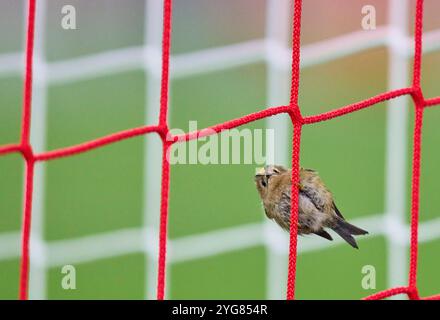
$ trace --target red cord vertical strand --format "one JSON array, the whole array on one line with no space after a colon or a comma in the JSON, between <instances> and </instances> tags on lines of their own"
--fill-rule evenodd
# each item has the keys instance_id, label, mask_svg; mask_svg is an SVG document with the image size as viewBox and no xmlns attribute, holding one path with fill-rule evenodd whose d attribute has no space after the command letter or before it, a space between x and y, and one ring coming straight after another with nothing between
<instances>
[{"instance_id":1,"label":"red cord vertical strand","mask_svg":"<svg viewBox=\"0 0 440 320\"><path fill-rule=\"evenodd\" d=\"M287 291L286 296L289 301L295 298L296 269L297 255L298 214L298 193L299 171L300 144L301 140L302 122L302 118L298 103L298 98L300 75L300 49L301 27L302 0L294 0L292 35L292 66L290 106L292 108L291 119L293 123L292 158L292 170L291 193L291 216L289 250L289 259L287 285Z\"/></svg>"},{"instance_id":2,"label":"red cord vertical strand","mask_svg":"<svg viewBox=\"0 0 440 320\"><path fill-rule=\"evenodd\" d=\"M169 82L169 60L170 50L171 30L172 4L171 0L164 0L163 27L162 54L162 69L161 90L160 107L159 126L164 130L160 132L163 146L162 159L162 175L161 198L160 226L159 235L158 279L157 280L157 300L164 300L165 284L166 262L167 236L168 210L169 194L169 178L170 172L169 153L172 143L167 141L168 126L167 121L168 102Z\"/></svg>"},{"instance_id":3,"label":"red cord vertical strand","mask_svg":"<svg viewBox=\"0 0 440 320\"><path fill-rule=\"evenodd\" d=\"M422 52L422 44L423 22L423 8L424 0L417 0L416 6L415 27L415 50L414 54L413 77L413 88L419 91L420 87L421 70Z\"/></svg>"},{"instance_id":4,"label":"red cord vertical strand","mask_svg":"<svg viewBox=\"0 0 440 320\"><path fill-rule=\"evenodd\" d=\"M35 20L36 0L29 0L28 5L28 21L26 43L26 54L25 79L23 97L23 107L21 135L21 142L20 147L26 163L25 183L23 211L21 249L20 277L19 284L19 299L24 300L28 298L29 257L29 246L31 225L32 205L33 183L34 168L35 160L29 143L30 137L31 108L32 92L32 73L34 37Z\"/></svg>"},{"instance_id":5,"label":"red cord vertical strand","mask_svg":"<svg viewBox=\"0 0 440 320\"><path fill-rule=\"evenodd\" d=\"M410 292L408 293L410 299L418 299L417 286L417 270L418 248L418 231L419 213L420 191L420 178L421 156L421 143L422 135L423 113L423 106L416 105L414 134L413 151L412 187L411 225L410 252L410 260L409 283Z\"/></svg>"},{"instance_id":6,"label":"red cord vertical strand","mask_svg":"<svg viewBox=\"0 0 440 320\"><path fill-rule=\"evenodd\" d=\"M32 88L33 55L34 41L35 20L36 2L35 0L28 0L28 21L27 26L26 49L25 79L23 97L23 103L21 137L21 145L26 147L29 143L31 110Z\"/></svg>"},{"instance_id":7,"label":"red cord vertical strand","mask_svg":"<svg viewBox=\"0 0 440 320\"><path fill-rule=\"evenodd\" d=\"M287 299L292 301L295 297L296 270L297 256L297 245L298 223L298 193L299 171L299 161L301 138L302 124L294 125L294 131L292 143L292 173L291 196L291 216L290 235L288 268L287 291Z\"/></svg>"},{"instance_id":8,"label":"red cord vertical strand","mask_svg":"<svg viewBox=\"0 0 440 320\"><path fill-rule=\"evenodd\" d=\"M422 44L423 22L423 0L417 0L416 6L415 31L415 47L413 71L413 87L414 91L413 98L415 105L415 124L414 128L412 182L411 227L410 250L409 291L408 295L410 299L419 299L417 285L418 244L418 227L419 219L420 197L420 177L421 155L421 146L424 102L423 95L420 86L421 67L422 55Z\"/></svg>"},{"instance_id":9,"label":"red cord vertical strand","mask_svg":"<svg viewBox=\"0 0 440 320\"><path fill-rule=\"evenodd\" d=\"M300 111L298 105L298 97L300 77L300 51L301 29L302 0L295 0L294 3L292 33L292 66L291 85L290 102L290 106L294 108L294 113L297 119L301 119Z\"/></svg>"},{"instance_id":10,"label":"red cord vertical strand","mask_svg":"<svg viewBox=\"0 0 440 320\"><path fill-rule=\"evenodd\" d=\"M20 271L19 294L19 300L28 300L28 289L29 267L29 243L31 224L32 200L33 188L34 166L35 163L33 159L26 158L25 188L24 206L22 233L22 247L21 258Z\"/></svg>"},{"instance_id":11,"label":"red cord vertical strand","mask_svg":"<svg viewBox=\"0 0 440 320\"><path fill-rule=\"evenodd\" d=\"M167 236L168 213L169 193L169 180L170 172L169 153L173 143L166 142L165 140L163 141L162 170L161 204L160 226L159 237L159 251L158 266L157 299L162 301L164 298L165 287L166 265Z\"/></svg>"},{"instance_id":12,"label":"red cord vertical strand","mask_svg":"<svg viewBox=\"0 0 440 320\"><path fill-rule=\"evenodd\" d=\"M161 89L160 106L159 125L163 126L167 125L168 101L169 83L169 61L171 41L171 31L172 9L172 0L164 0L163 25L162 53L162 68Z\"/></svg>"}]
</instances>

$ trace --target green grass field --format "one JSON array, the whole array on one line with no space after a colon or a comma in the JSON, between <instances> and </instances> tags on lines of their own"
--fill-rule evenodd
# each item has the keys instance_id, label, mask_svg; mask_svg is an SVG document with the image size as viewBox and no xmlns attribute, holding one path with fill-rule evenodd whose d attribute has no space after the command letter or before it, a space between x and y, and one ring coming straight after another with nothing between
<instances>
[{"instance_id":1,"label":"green grass field","mask_svg":"<svg viewBox=\"0 0 440 320\"><path fill-rule=\"evenodd\" d=\"M74 157L49 162L46 166L44 198L44 239L50 242L142 225L144 185L144 164L148 159L148 151L144 153L145 138L139 137ZM301 160L303 166L317 169L334 193L339 207L348 219L370 216L384 211L385 175L386 104L381 104L372 108L324 123L304 127ZM145 120L146 76L139 70L65 84L53 85L48 89L47 146L50 150L82 142L120 130L143 125ZM253 182L255 164L249 165L176 165L171 168L169 231L171 239L264 220L264 216ZM176 80L172 82L170 119L171 127L187 130L189 120L197 120L200 128L263 109L266 105L266 69L263 63ZM361 267L366 264L375 265L377 272L377 291L387 287L387 248L385 239L372 234L361 239L359 252L345 245L299 255L297 277L297 297L301 299L357 299L375 292L361 288ZM266 251L262 246L171 265L169 298L234 299L264 299L266 295ZM376 49L304 70L301 75L300 104L305 115L316 114L387 91L387 53L385 49ZM147 264L142 254L138 253L75 265L77 269L77 290L61 289L61 266L47 271L49 299L81 299L106 298L143 299L146 282ZM438 174L440 131L440 109L426 110L423 144L421 190L421 221L439 217ZM0 156L0 232L20 231L23 163L18 155ZM22 83L19 76L0 77L0 144L16 142L19 138ZM422 296L440 292L439 261L440 239L420 246L419 288ZM0 261L0 299L15 299L18 294L18 259ZM426 55L424 65L423 88L427 97L440 95L440 54ZM265 128L263 120L244 126L248 128ZM409 194L410 161L408 161L408 200ZM183 36L185 30L180 28L175 37ZM408 144L408 160L411 155L411 143ZM140 35L133 34L134 44ZM412 124L407 138L411 140ZM276 146L290 149L290 145ZM53 43L48 48L56 49Z\"/></svg>"}]
</instances>

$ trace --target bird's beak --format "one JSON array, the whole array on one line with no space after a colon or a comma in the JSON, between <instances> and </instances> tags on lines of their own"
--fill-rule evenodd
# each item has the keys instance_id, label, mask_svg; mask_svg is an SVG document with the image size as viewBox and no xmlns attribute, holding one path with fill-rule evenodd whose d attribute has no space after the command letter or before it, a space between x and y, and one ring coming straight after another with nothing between
<instances>
[{"instance_id":1,"label":"bird's beak","mask_svg":"<svg viewBox=\"0 0 440 320\"><path fill-rule=\"evenodd\" d=\"M264 167L259 167L261 168L256 168L256 172L255 175L258 176L262 176L266 174L266 171Z\"/></svg>"}]
</instances>

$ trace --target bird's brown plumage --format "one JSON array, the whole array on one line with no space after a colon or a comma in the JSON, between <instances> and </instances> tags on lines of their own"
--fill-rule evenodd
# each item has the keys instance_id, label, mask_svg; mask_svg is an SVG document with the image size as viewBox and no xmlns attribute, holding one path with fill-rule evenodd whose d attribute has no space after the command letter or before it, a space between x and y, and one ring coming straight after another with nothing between
<instances>
[{"instance_id":1,"label":"bird's brown plumage","mask_svg":"<svg viewBox=\"0 0 440 320\"><path fill-rule=\"evenodd\" d=\"M331 228L353 247L357 248L357 244L352 235L356 235L367 234L368 232L352 225L347 222L339 211L334 202L332 193L327 188L316 171L309 169L300 168L300 177L298 202L299 206L298 225L298 234L316 234L329 240L333 240L331 236L324 228ZM283 229L290 230L291 182L291 170L280 166L266 166L258 171L255 177L255 183L264 207L265 212L268 218L276 221Z\"/></svg>"}]
</instances>

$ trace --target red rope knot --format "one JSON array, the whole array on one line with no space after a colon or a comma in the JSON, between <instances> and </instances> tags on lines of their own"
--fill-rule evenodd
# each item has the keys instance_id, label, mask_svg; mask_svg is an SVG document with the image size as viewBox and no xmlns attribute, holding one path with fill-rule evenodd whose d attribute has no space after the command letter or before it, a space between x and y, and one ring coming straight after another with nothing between
<instances>
[{"instance_id":1,"label":"red rope knot","mask_svg":"<svg viewBox=\"0 0 440 320\"><path fill-rule=\"evenodd\" d=\"M164 125L160 125L158 126L156 131L164 143L170 142L169 139L170 141L171 134L169 134L169 129L167 125L166 124Z\"/></svg>"},{"instance_id":2,"label":"red rope knot","mask_svg":"<svg viewBox=\"0 0 440 320\"><path fill-rule=\"evenodd\" d=\"M426 104L423 93L421 87L414 87L414 89L411 93L412 98L415 104L416 108L424 108Z\"/></svg>"},{"instance_id":3,"label":"red rope knot","mask_svg":"<svg viewBox=\"0 0 440 320\"><path fill-rule=\"evenodd\" d=\"M420 298L417 287L411 287L408 289L408 293L407 293L410 300L420 300Z\"/></svg>"},{"instance_id":4,"label":"red rope knot","mask_svg":"<svg viewBox=\"0 0 440 320\"><path fill-rule=\"evenodd\" d=\"M302 126L304 123L304 119L302 115L301 114L300 109L298 105L292 105L287 111L291 119L292 123L295 127L300 126Z\"/></svg>"},{"instance_id":5,"label":"red rope knot","mask_svg":"<svg viewBox=\"0 0 440 320\"><path fill-rule=\"evenodd\" d=\"M20 151L26 161L30 161L34 162L35 160L34 154L32 148L32 146L28 144L26 144L20 146Z\"/></svg>"}]
</instances>

